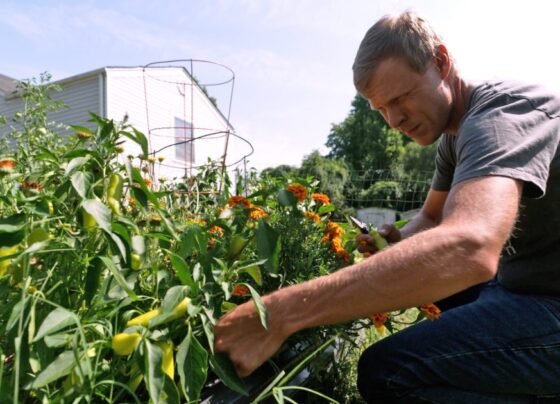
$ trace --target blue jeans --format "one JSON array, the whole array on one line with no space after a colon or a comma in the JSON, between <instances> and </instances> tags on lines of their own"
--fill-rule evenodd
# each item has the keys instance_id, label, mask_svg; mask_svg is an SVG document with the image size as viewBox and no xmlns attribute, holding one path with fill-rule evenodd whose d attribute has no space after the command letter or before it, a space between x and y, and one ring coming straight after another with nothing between
<instances>
[{"instance_id":1,"label":"blue jeans","mask_svg":"<svg viewBox=\"0 0 560 404\"><path fill-rule=\"evenodd\" d=\"M481 287L479 296L472 302L448 309L438 320L422 322L379 341L367 349L360 358L358 369L358 388L363 398L369 403L448 403L452 404L521 403L560 402L560 298L514 294L493 281Z\"/></svg>"}]
</instances>

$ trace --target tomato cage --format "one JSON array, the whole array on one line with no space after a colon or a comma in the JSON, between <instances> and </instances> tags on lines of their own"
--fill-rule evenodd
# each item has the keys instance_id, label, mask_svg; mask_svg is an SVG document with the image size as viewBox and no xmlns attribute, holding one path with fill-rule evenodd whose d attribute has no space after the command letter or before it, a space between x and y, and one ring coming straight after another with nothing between
<instances>
[{"instance_id":1,"label":"tomato cage","mask_svg":"<svg viewBox=\"0 0 560 404\"><path fill-rule=\"evenodd\" d=\"M184 59L149 63L142 68L143 78L147 135L149 152L147 169L155 182L164 177L169 180L186 180L210 165L221 167L222 179L226 172L232 175L246 175L247 159L255 150L249 141L236 133L230 121L235 75L232 69L224 65L206 60Z\"/></svg>"}]
</instances>

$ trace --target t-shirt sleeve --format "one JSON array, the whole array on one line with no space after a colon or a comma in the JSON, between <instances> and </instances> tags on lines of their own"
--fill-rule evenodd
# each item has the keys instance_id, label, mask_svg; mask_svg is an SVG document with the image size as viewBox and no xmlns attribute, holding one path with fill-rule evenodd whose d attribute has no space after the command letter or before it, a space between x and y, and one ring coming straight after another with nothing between
<instances>
[{"instance_id":1,"label":"t-shirt sleeve","mask_svg":"<svg viewBox=\"0 0 560 404\"><path fill-rule=\"evenodd\" d=\"M457 163L454 173L452 186L468 179L484 176L503 176L524 181L524 196L536 198L541 197L545 194L550 164L555 154L558 142L557 123L543 111L534 108L528 99L519 98L501 101L502 106L495 106L473 114L466 118L457 137Z\"/></svg>"},{"instance_id":2,"label":"t-shirt sleeve","mask_svg":"<svg viewBox=\"0 0 560 404\"><path fill-rule=\"evenodd\" d=\"M449 191L451 187L453 180L456 161L454 154L454 137L444 134L442 136L438 145L435 162L435 167L436 167L432 181L431 188L437 191Z\"/></svg>"}]
</instances>

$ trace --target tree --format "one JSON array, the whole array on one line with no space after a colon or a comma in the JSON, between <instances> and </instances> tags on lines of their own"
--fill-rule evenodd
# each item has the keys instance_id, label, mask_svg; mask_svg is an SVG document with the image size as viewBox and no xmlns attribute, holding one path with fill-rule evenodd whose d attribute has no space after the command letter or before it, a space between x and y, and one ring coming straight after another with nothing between
<instances>
[{"instance_id":1,"label":"tree","mask_svg":"<svg viewBox=\"0 0 560 404\"><path fill-rule=\"evenodd\" d=\"M331 203L340 208L345 205L345 191L349 184L350 180L350 172L346 163L342 161L328 158L320 155L319 151L315 150L312 153L304 157L300 171L300 177L311 176L319 181L318 189L330 197Z\"/></svg>"},{"instance_id":2,"label":"tree","mask_svg":"<svg viewBox=\"0 0 560 404\"><path fill-rule=\"evenodd\" d=\"M429 179L434 169L434 163L437 146L422 147L413 142L397 130L390 128L379 113L371 110L369 102L358 94L353 100L349 115L342 123L333 125L326 144L330 150L329 157L345 161L351 169L351 182L345 189L347 204L355 207L374 206L405 210L416 208L421 204L429 185Z\"/></svg>"},{"instance_id":3,"label":"tree","mask_svg":"<svg viewBox=\"0 0 560 404\"><path fill-rule=\"evenodd\" d=\"M351 170L360 173L377 169L389 170L396 164L400 164L405 144L408 140L398 131L388 127L383 118L378 112L372 111L368 101L357 94L352 103L351 111L346 119L341 124L333 124L326 145L330 150L328 157L336 159L343 159L349 166Z\"/></svg>"},{"instance_id":4,"label":"tree","mask_svg":"<svg viewBox=\"0 0 560 404\"><path fill-rule=\"evenodd\" d=\"M260 174L261 177L267 176L272 177L278 177L289 178L298 175L299 168L294 166L284 164L274 167L269 167L262 170Z\"/></svg>"}]
</instances>

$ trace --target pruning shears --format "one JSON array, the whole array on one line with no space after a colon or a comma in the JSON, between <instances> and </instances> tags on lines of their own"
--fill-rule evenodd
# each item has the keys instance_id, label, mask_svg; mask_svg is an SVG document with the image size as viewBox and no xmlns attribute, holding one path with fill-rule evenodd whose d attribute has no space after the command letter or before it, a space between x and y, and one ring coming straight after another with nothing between
<instances>
[{"instance_id":1,"label":"pruning shears","mask_svg":"<svg viewBox=\"0 0 560 404\"><path fill-rule=\"evenodd\" d=\"M349 218L354 225L358 228L359 228L361 233L364 234L369 234L369 229L367 224L352 216L349 216Z\"/></svg>"}]
</instances>

